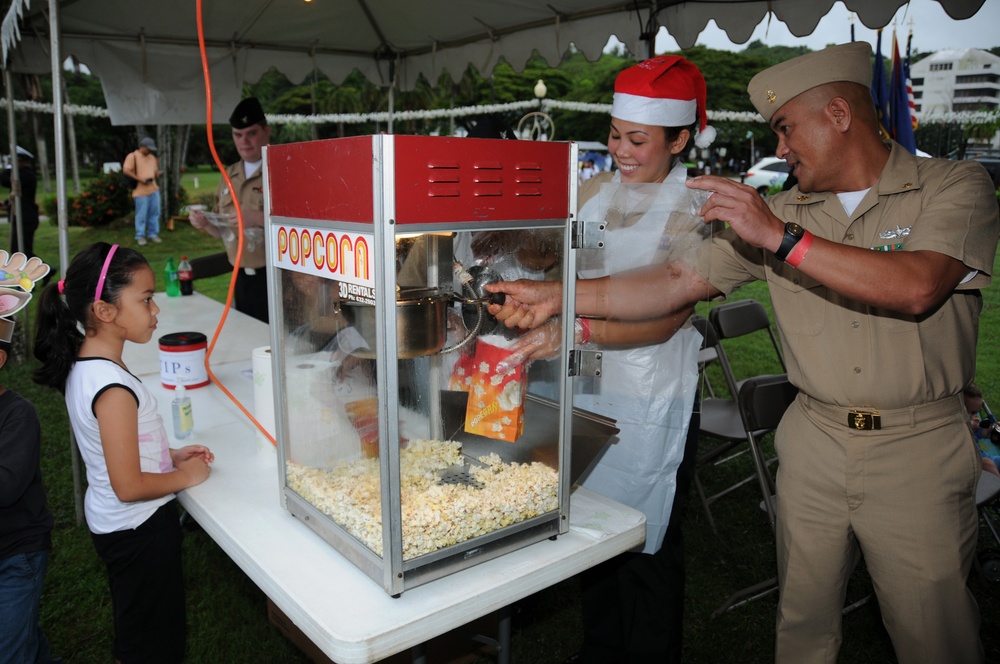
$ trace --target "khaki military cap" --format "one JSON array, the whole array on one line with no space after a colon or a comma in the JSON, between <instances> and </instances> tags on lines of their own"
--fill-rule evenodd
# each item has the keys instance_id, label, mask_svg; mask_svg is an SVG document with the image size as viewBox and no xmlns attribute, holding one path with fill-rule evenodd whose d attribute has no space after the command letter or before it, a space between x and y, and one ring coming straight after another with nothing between
<instances>
[{"instance_id":1,"label":"khaki military cap","mask_svg":"<svg viewBox=\"0 0 1000 664\"><path fill-rule=\"evenodd\" d=\"M752 103L768 123L774 113L786 103L803 92L818 86L833 82L846 81L858 83L870 89L872 78L871 46L866 42L853 42L845 44L831 46L822 50L806 54L773 66L752 77L747 89Z\"/></svg>"}]
</instances>

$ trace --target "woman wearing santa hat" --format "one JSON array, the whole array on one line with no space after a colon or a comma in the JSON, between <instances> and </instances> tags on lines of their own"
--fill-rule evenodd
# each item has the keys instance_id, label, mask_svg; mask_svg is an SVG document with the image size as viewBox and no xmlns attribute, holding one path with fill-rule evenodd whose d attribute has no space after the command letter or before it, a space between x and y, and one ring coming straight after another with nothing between
<instances>
[{"instance_id":1,"label":"woman wearing santa hat","mask_svg":"<svg viewBox=\"0 0 1000 664\"><path fill-rule=\"evenodd\" d=\"M683 545L680 532L681 510L690 486L697 444L698 421L692 417L698 380L697 358L702 337L687 321L693 309L668 318L638 322L580 319L578 341L598 346L603 352L601 377L576 379L574 405L615 419L620 430L617 443L609 447L581 485L645 512L648 534L642 552L629 552L582 574L584 645L575 662L680 662L684 589ZM683 160L692 140L700 149L709 146L716 132L706 124L706 82L696 66L679 56L660 56L623 70L616 79L608 146L617 167L615 174L603 173L587 181L580 190L580 220L606 220L604 250L577 250L578 278L594 278L626 271L642 265L673 260L705 240L705 225L696 217Z\"/></svg>"}]
</instances>

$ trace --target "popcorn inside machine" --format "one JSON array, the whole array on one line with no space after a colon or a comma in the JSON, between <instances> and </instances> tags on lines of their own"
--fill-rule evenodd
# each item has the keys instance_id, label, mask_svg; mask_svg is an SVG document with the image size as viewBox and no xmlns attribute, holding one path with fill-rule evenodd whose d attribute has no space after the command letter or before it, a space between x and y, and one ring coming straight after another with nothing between
<instances>
[{"instance_id":1,"label":"popcorn inside machine","mask_svg":"<svg viewBox=\"0 0 1000 664\"><path fill-rule=\"evenodd\" d=\"M265 155L266 223L279 472L284 506L392 594L568 531L571 485L617 431L613 422L572 408L574 263L577 150L573 143L381 135L270 146ZM522 278L563 281L565 316L557 321L550 357L524 362L514 350L520 333L508 331L487 312L489 282Z\"/></svg>"}]
</instances>

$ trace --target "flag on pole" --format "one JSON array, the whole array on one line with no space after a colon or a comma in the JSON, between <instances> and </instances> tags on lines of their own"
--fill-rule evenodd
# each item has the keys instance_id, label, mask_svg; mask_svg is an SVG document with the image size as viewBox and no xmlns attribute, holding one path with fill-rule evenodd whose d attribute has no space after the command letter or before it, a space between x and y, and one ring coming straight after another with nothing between
<instances>
[{"instance_id":1,"label":"flag on pole","mask_svg":"<svg viewBox=\"0 0 1000 664\"><path fill-rule=\"evenodd\" d=\"M915 101L913 91L912 79L910 74L911 54L912 32L912 18L911 21L911 27L908 36L906 50L906 56L904 61L903 68L907 89L911 120L914 133L918 127L918 120L915 108Z\"/></svg>"},{"instance_id":2,"label":"flag on pole","mask_svg":"<svg viewBox=\"0 0 1000 664\"><path fill-rule=\"evenodd\" d=\"M871 90L877 113L880 131L884 139L888 139L890 135L888 130L889 122L888 96L885 75L885 67L881 51L881 42L882 30L878 29L877 34L876 50L874 56L872 86Z\"/></svg>"},{"instance_id":3,"label":"flag on pole","mask_svg":"<svg viewBox=\"0 0 1000 664\"><path fill-rule=\"evenodd\" d=\"M908 150L911 154L915 154L916 149L909 98L907 92L907 83L894 30L893 35L893 48L892 71L889 96L890 136L898 143Z\"/></svg>"}]
</instances>

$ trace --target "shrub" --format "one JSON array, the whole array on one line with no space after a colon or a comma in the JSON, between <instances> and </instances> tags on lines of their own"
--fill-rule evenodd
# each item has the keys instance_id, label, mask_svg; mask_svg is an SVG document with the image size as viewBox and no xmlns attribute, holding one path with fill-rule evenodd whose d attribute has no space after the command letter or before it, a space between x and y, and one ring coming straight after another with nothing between
<instances>
[{"instance_id":1,"label":"shrub","mask_svg":"<svg viewBox=\"0 0 1000 664\"><path fill-rule=\"evenodd\" d=\"M121 174L112 172L102 174L86 185L80 196L68 198L68 221L70 225L79 225L85 227L102 227L126 216L133 210L133 203L128 189L121 184Z\"/></svg>"},{"instance_id":2,"label":"shrub","mask_svg":"<svg viewBox=\"0 0 1000 664\"><path fill-rule=\"evenodd\" d=\"M177 194L169 201L168 212L168 218L170 217L179 215L181 211L189 202L188 191L183 187L178 187Z\"/></svg>"},{"instance_id":3,"label":"shrub","mask_svg":"<svg viewBox=\"0 0 1000 664\"><path fill-rule=\"evenodd\" d=\"M42 198L41 209L43 214L51 220L56 220L58 212L57 207L57 197L54 195L44 195Z\"/></svg>"}]
</instances>

